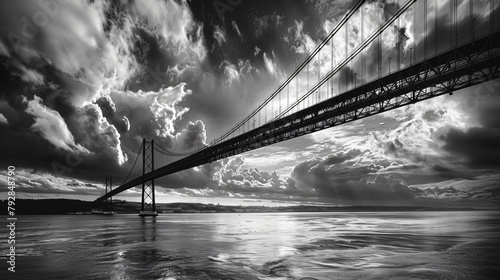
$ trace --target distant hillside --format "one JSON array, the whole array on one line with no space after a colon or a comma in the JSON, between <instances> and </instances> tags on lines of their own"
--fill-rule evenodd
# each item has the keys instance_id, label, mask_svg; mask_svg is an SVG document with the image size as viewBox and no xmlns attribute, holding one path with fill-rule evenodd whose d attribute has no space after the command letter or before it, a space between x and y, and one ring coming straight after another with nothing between
<instances>
[{"instance_id":1,"label":"distant hillside","mask_svg":"<svg viewBox=\"0 0 500 280\"><path fill-rule=\"evenodd\" d=\"M63 199L16 199L14 207L16 215L45 215L66 214L70 212L79 211L90 211L92 207L92 202L79 200ZM3 199L0 203L2 209L7 209L7 201Z\"/></svg>"},{"instance_id":2,"label":"distant hillside","mask_svg":"<svg viewBox=\"0 0 500 280\"><path fill-rule=\"evenodd\" d=\"M156 210L160 213L168 212L185 213L204 213L225 212L227 213L240 212L391 212L414 211L457 211L478 210L473 208L457 208L435 207L403 206L345 206L341 207L335 206L307 206L301 205L282 207L250 206L230 206L196 203L156 203ZM66 199L17 199L14 206L16 215L53 215L66 214L78 212L91 212L92 208L96 208L105 209L104 205L97 205L89 201ZM105 210L111 210L117 213L139 213L142 204L138 202L131 202L120 200L114 200L111 208ZM5 216L7 209L7 201L3 199L0 203L0 207L5 210Z\"/></svg>"}]
</instances>

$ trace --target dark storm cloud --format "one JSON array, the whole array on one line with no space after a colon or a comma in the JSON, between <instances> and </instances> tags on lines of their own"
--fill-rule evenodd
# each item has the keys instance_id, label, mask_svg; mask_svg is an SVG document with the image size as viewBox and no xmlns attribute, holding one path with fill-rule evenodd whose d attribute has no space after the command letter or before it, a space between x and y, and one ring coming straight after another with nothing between
<instances>
[{"instance_id":1,"label":"dark storm cloud","mask_svg":"<svg viewBox=\"0 0 500 280\"><path fill-rule=\"evenodd\" d=\"M446 143L444 147L445 150L455 155L458 155L464 158L467 166L474 168L498 168L500 165L500 129L479 128L475 127L470 129L465 132L455 129L450 130L444 139Z\"/></svg>"},{"instance_id":2,"label":"dark storm cloud","mask_svg":"<svg viewBox=\"0 0 500 280\"><path fill-rule=\"evenodd\" d=\"M445 141L444 149L451 154L459 157L467 167L474 168L498 169L500 165L500 112L498 109L500 106L500 96L497 95L500 90L498 81L486 83L486 86L481 85L477 86L473 92L471 92L469 98L472 98L476 105L471 113L475 113L479 122L480 126L470 128L466 131L455 128L450 129L448 133L441 138Z\"/></svg>"},{"instance_id":3,"label":"dark storm cloud","mask_svg":"<svg viewBox=\"0 0 500 280\"><path fill-rule=\"evenodd\" d=\"M80 172L66 172L65 176L78 174L79 179L90 171L85 168L93 167L104 171L105 167L116 168L115 164L125 160L119 146L119 135L115 128L102 118L102 114L97 106L92 104L79 108L67 103L64 117L55 110L45 105L41 98L35 96L32 100L26 98L23 102L10 102L17 107L14 108L4 101L0 102L0 107L10 121L8 126L2 126L3 134L2 159L5 164L16 163L20 166L32 168L36 171L50 171L58 173L53 167L53 163L60 162L69 169L74 169L74 165L69 166L65 163L68 155L79 157L81 162L77 165ZM94 161L95 157L100 160Z\"/></svg>"},{"instance_id":4,"label":"dark storm cloud","mask_svg":"<svg viewBox=\"0 0 500 280\"><path fill-rule=\"evenodd\" d=\"M50 107L43 105L41 98L34 96L34 99L24 101L19 97L20 101L13 100L8 102L0 101L0 109L8 118L10 124L0 127L2 135L1 140L2 164L11 165L33 169L34 174L46 172L62 176L72 176L76 178L93 180L98 179L107 172L121 174L118 164L120 157L118 134L115 129L102 119L102 115L99 108L95 105L88 105L82 108L78 108L63 101L65 109L59 111L64 112L64 117L55 110ZM53 97L51 103L60 108L56 101Z\"/></svg>"},{"instance_id":5,"label":"dark storm cloud","mask_svg":"<svg viewBox=\"0 0 500 280\"><path fill-rule=\"evenodd\" d=\"M40 140L40 136L36 133L26 128L19 127L14 129L3 126L0 126L0 133L3 135L0 138L0 143L5 147L2 151L2 165L14 165L17 169L28 168L32 170L31 176L37 176L46 177L48 173L54 176L63 178L68 176L85 180L96 180L100 181L104 174L113 173L119 176L122 171L117 163L116 154L111 153L106 149L100 148L101 153L87 154L89 153L80 154L69 151L65 151L56 147L47 141ZM100 137L97 137L95 145L98 145ZM92 136L96 137L94 133Z\"/></svg>"},{"instance_id":6,"label":"dark storm cloud","mask_svg":"<svg viewBox=\"0 0 500 280\"><path fill-rule=\"evenodd\" d=\"M291 174L294 185L298 190L315 193L319 201L344 205L434 205L438 201L451 206L453 203L472 202L479 198L489 205L493 205L498 202L494 197L495 188L488 187L483 189L459 190L451 186L444 187L439 185L439 182L449 182L463 179L473 182L478 179L473 175L468 175L437 164L430 168L420 165L407 165L394 168L386 168L384 162L376 161L371 163L357 164L364 156L359 156L365 154L358 150L352 150L345 152L339 152L324 158L317 157L303 162L296 165Z\"/></svg>"},{"instance_id":7,"label":"dark storm cloud","mask_svg":"<svg viewBox=\"0 0 500 280\"><path fill-rule=\"evenodd\" d=\"M385 143L385 150L386 154L396 158L405 158L411 160L412 162L419 163L425 163L429 161L429 160L425 154L419 151L414 150L405 148L404 144L400 141L397 139Z\"/></svg>"},{"instance_id":8,"label":"dark storm cloud","mask_svg":"<svg viewBox=\"0 0 500 280\"><path fill-rule=\"evenodd\" d=\"M294 169L291 175L299 189L313 189L323 201L344 205L349 204L368 204L372 203L383 204L393 204L414 203L413 198L415 198L414 192L401 182L397 180L391 180L390 177L377 176L376 172L381 168L375 165L359 166L352 166L352 161L361 151L351 151L330 156L325 159L316 158L297 165Z\"/></svg>"},{"instance_id":9,"label":"dark storm cloud","mask_svg":"<svg viewBox=\"0 0 500 280\"><path fill-rule=\"evenodd\" d=\"M476 105L472 108L478 116L478 118L484 128L489 129L500 130L500 113L498 109L500 105L500 98L499 94L500 90L500 79L496 79L477 86L471 96L469 96L468 101L472 101Z\"/></svg>"}]
</instances>

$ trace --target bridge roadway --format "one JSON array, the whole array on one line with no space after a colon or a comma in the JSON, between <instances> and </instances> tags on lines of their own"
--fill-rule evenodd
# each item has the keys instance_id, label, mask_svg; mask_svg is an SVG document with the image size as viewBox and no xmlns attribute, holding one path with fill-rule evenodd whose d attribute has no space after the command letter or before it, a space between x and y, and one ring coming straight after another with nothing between
<instances>
[{"instance_id":1,"label":"bridge roadway","mask_svg":"<svg viewBox=\"0 0 500 280\"><path fill-rule=\"evenodd\" d=\"M500 77L500 31L490 35L440 54L358 87L292 114L268 123L262 126L225 141L203 149L182 159L131 180L95 200L95 202L103 201L108 198L140 184L144 181L152 180L187 169L283 141L369 116L448 93Z\"/></svg>"}]
</instances>

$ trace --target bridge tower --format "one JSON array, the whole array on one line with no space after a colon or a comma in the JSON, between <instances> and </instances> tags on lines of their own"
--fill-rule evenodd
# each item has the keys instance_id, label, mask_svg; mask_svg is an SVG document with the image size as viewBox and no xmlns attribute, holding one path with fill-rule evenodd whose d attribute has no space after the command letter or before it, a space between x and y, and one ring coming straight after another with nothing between
<instances>
[{"instance_id":1,"label":"bridge tower","mask_svg":"<svg viewBox=\"0 0 500 280\"><path fill-rule=\"evenodd\" d=\"M155 204L155 199L154 180L145 181L144 175L154 170L154 139L149 142L143 139L143 169L142 192L141 210L138 216L157 216Z\"/></svg>"},{"instance_id":2,"label":"bridge tower","mask_svg":"<svg viewBox=\"0 0 500 280\"><path fill-rule=\"evenodd\" d=\"M113 214L112 197L108 197L105 202L104 213L109 215ZM105 191L107 195L107 193L112 191L112 176L110 175L106 175L106 187Z\"/></svg>"}]
</instances>

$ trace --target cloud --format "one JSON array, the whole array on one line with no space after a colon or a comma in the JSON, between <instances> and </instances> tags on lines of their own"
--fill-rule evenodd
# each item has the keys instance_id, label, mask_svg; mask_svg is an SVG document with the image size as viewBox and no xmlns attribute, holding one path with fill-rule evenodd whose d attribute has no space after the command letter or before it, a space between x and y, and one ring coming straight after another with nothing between
<instances>
[{"instance_id":1,"label":"cloud","mask_svg":"<svg viewBox=\"0 0 500 280\"><path fill-rule=\"evenodd\" d=\"M238 58L237 65L233 64L225 59L218 67L223 70L223 86L227 88L230 87L240 86L243 82L249 82L249 80L253 74L259 71L253 67L248 59L244 60ZM272 60L269 61L271 67L276 67L276 66ZM273 68L272 70L274 71L277 70Z\"/></svg>"},{"instance_id":2,"label":"cloud","mask_svg":"<svg viewBox=\"0 0 500 280\"><path fill-rule=\"evenodd\" d=\"M7 124L9 123L5 116L4 115L0 113L0 124Z\"/></svg>"},{"instance_id":3,"label":"cloud","mask_svg":"<svg viewBox=\"0 0 500 280\"><path fill-rule=\"evenodd\" d=\"M136 92L128 91L115 91L110 93L110 99L114 104L118 120L122 119L121 115L127 117L131 132L139 135L165 137L175 135L175 122L181 119L182 117L189 109L178 104L188 95L191 94L191 90L186 89L186 83L182 83L176 86L165 87L161 88L157 91L141 91Z\"/></svg>"},{"instance_id":4,"label":"cloud","mask_svg":"<svg viewBox=\"0 0 500 280\"><path fill-rule=\"evenodd\" d=\"M458 158L461 164L468 168L477 169L485 169L496 170L500 165L500 148L498 144L500 140L500 114L498 108L500 105L500 97L495 95L495 91L498 86L498 79L485 85L479 85L473 88L467 90L469 94L462 97L466 104L470 104L471 100L475 104L473 108L462 108L463 113L474 120L467 123L474 123L474 126L451 126L439 135L439 140L443 141L443 149L453 156Z\"/></svg>"},{"instance_id":5,"label":"cloud","mask_svg":"<svg viewBox=\"0 0 500 280\"><path fill-rule=\"evenodd\" d=\"M130 124L128 118L125 116L121 117L116 114L116 107L113 101L109 95L99 98L96 102L97 106L98 105L102 112L103 117L105 117L109 123L113 125L117 129L120 134L126 133L130 128Z\"/></svg>"},{"instance_id":6,"label":"cloud","mask_svg":"<svg viewBox=\"0 0 500 280\"><path fill-rule=\"evenodd\" d=\"M49 83L51 78L70 93L69 98L73 105L80 106L90 102L99 92L115 88L122 88L128 80L139 72L142 68L132 54L133 43L136 39L133 33L134 29L131 16L123 14L115 21L113 17L116 10L110 7L106 1L98 1L91 3L84 1L71 1L63 3L52 3L52 10L43 24L34 25L31 21L33 15L41 11L40 2L26 1L17 1L9 7L10 14L2 19L2 25L12 27L9 34L16 34L24 39L24 44L11 44L11 49L22 62L30 65L29 69L20 65L23 80L30 81L40 84L45 76L45 81ZM26 24L19 24L19 19L23 19ZM26 30L30 30L31 34L26 34ZM43 71L50 71L47 76Z\"/></svg>"},{"instance_id":7,"label":"cloud","mask_svg":"<svg viewBox=\"0 0 500 280\"><path fill-rule=\"evenodd\" d=\"M34 123L30 128L34 131L39 132L42 136L44 138L56 147L67 151L79 153L90 153L87 149L76 143L72 134L69 130L65 122L59 113L49 108L42 104L42 99L36 96L35 96L33 100L25 101L27 103L26 112L34 117Z\"/></svg>"},{"instance_id":8,"label":"cloud","mask_svg":"<svg viewBox=\"0 0 500 280\"><path fill-rule=\"evenodd\" d=\"M306 54L311 52L315 48L316 44L310 36L303 31L304 27L304 23L300 20L296 20L294 26L288 28L288 34L283 39L290 44L292 49L297 53L302 54Z\"/></svg>"},{"instance_id":9,"label":"cloud","mask_svg":"<svg viewBox=\"0 0 500 280\"><path fill-rule=\"evenodd\" d=\"M224 77L225 75L224 85L226 86L230 86L234 84L235 83L239 83L240 81L240 74L238 70L235 65L227 61L223 61L219 67L219 68L223 69Z\"/></svg>"},{"instance_id":10,"label":"cloud","mask_svg":"<svg viewBox=\"0 0 500 280\"><path fill-rule=\"evenodd\" d=\"M4 41L0 40L0 56L3 56L10 57L10 53L7 47L3 42Z\"/></svg>"},{"instance_id":11,"label":"cloud","mask_svg":"<svg viewBox=\"0 0 500 280\"><path fill-rule=\"evenodd\" d=\"M233 28L237 33L240 38L242 38L242 35L235 21L233 20L231 23L231 24Z\"/></svg>"},{"instance_id":12,"label":"cloud","mask_svg":"<svg viewBox=\"0 0 500 280\"><path fill-rule=\"evenodd\" d=\"M284 74L278 67L275 61L266 54L266 52L264 52L263 55L264 64L266 69L271 75L277 77L275 78L280 78L284 76ZM272 53L272 56L275 57L274 53Z\"/></svg>"},{"instance_id":13,"label":"cloud","mask_svg":"<svg viewBox=\"0 0 500 280\"><path fill-rule=\"evenodd\" d=\"M43 27L33 29L34 36L24 44L16 47L16 53L25 57L22 61L28 62L32 65L53 67L64 73L62 86L70 92L70 99L75 106L81 106L114 90L123 90L128 84L146 71L147 66L140 63L147 63L152 56L148 51L148 42L157 41L163 47L161 51L171 59L187 62L199 63L206 55L201 23L196 23L186 1L152 1L146 6L134 0L130 5L121 4L113 5L106 1L98 1L90 3L82 1L55 4L60 11L49 19ZM15 26L25 14L28 18L40 9L36 2L28 1L20 1L12 5L11 16L1 19L5 26ZM40 83L44 74L36 75L37 68L24 71L23 79ZM12 30L20 34L23 30Z\"/></svg>"},{"instance_id":14,"label":"cloud","mask_svg":"<svg viewBox=\"0 0 500 280\"><path fill-rule=\"evenodd\" d=\"M272 12L272 13L266 15L254 17L252 21L254 28L254 35L257 37L261 36L268 28L281 26L285 17L284 15L277 14L276 12Z\"/></svg>"},{"instance_id":15,"label":"cloud","mask_svg":"<svg viewBox=\"0 0 500 280\"><path fill-rule=\"evenodd\" d=\"M444 147L445 150L455 155L459 155L463 157L467 166L473 168L490 168L497 169L500 165L500 146L497 144L500 143L500 129L471 128L464 132L456 129L450 130L443 139L446 143Z\"/></svg>"},{"instance_id":16,"label":"cloud","mask_svg":"<svg viewBox=\"0 0 500 280\"><path fill-rule=\"evenodd\" d=\"M254 72L258 72L258 70L254 68L251 64L249 59L244 60L242 59L238 59L238 65L240 74L245 77L250 77Z\"/></svg>"},{"instance_id":17,"label":"cloud","mask_svg":"<svg viewBox=\"0 0 500 280\"><path fill-rule=\"evenodd\" d=\"M50 19L45 27L39 30L40 35L33 39L32 46L49 58L55 66L64 72L74 76L83 67L87 68L94 58L99 57L99 53L105 53L112 47L107 40L103 28L103 11L106 7L102 4L88 5L82 2L70 2L60 7L63 11Z\"/></svg>"},{"instance_id":18,"label":"cloud","mask_svg":"<svg viewBox=\"0 0 500 280\"><path fill-rule=\"evenodd\" d=\"M348 10L352 5L352 1L320 1L308 0L307 3L313 5L318 14L323 15L324 15L323 18L330 19L334 19L342 17L346 10Z\"/></svg>"},{"instance_id":19,"label":"cloud","mask_svg":"<svg viewBox=\"0 0 500 280\"><path fill-rule=\"evenodd\" d=\"M466 201L472 202L475 195L479 196L490 201L494 198L489 191L472 191L459 190L446 185L440 186L435 183L431 186L410 185L421 169L427 177L430 173L417 166L406 168L386 169L383 163L375 162L371 164L357 164L362 156L366 156L364 152L357 150L351 150L346 152L341 152L325 157L316 157L296 165L291 175L298 190L314 192L320 201L332 203L339 205L421 205L434 206L438 203L444 203L449 206L459 206L452 203L468 200ZM457 178L455 175L448 178ZM436 179L434 175L434 183Z\"/></svg>"},{"instance_id":20,"label":"cloud","mask_svg":"<svg viewBox=\"0 0 500 280\"><path fill-rule=\"evenodd\" d=\"M199 120L194 123L190 121L183 130L179 133L177 133L175 137L177 144L176 150L181 151L188 151L202 146L206 144L206 134L205 127L202 121Z\"/></svg>"},{"instance_id":21,"label":"cloud","mask_svg":"<svg viewBox=\"0 0 500 280\"><path fill-rule=\"evenodd\" d=\"M206 141L206 135L205 126L203 122L199 120L195 121L187 121L184 129L178 128L180 123L184 116L190 109L182 105L186 98L193 93L191 90L186 88L186 83L181 83L176 86L165 87L155 91L140 91L136 92L128 91L116 91L111 93L108 97L104 97L98 100L97 104L103 108L103 115L107 111L111 116L108 121L113 124L117 121L119 125L127 125L127 130L122 132L121 138L124 145L134 151L140 146L141 138L154 139L157 144L164 149L175 151L184 151L198 146Z\"/></svg>"},{"instance_id":22,"label":"cloud","mask_svg":"<svg viewBox=\"0 0 500 280\"><path fill-rule=\"evenodd\" d=\"M160 37L168 50L172 51L176 55L190 61L194 59L201 61L206 57L206 50L204 46L204 40L202 30L203 24L195 22L193 15L188 6L186 1L178 1L169 0L165 1L153 0L146 5L138 1L134 1L134 10L139 17L144 19L144 23L152 32Z\"/></svg>"},{"instance_id":23,"label":"cloud","mask_svg":"<svg viewBox=\"0 0 500 280\"><path fill-rule=\"evenodd\" d=\"M40 85L44 84L44 76L40 73L34 70L30 69L25 66L19 63L18 68L21 72L19 75L23 81L31 83L38 85Z\"/></svg>"},{"instance_id":24,"label":"cloud","mask_svg":"<svg viewBox=\"0 0 500 280\"><path fill-rule=\"evenodd\" d=\"M225 30L220 27L221 26L216 25L214 28L213 36L216 41L221 48L222 44L222 43L226 42L226 37Z\"/></svg>"},{"instance_id":25,"label":"cloud","mask_svg":"<svg viewBox=\"0 0 500 280\"><path fill-rule=\"evenodd\" d=\"M180 119L184 113L188 112L188 108L183 108L177 105L187 94L191 94L189 90L185 90L185 84L181 84L175 87L169 87L157 93L150 107L152 114L153 112L154 119L153 120L157 127L156 132L157 136L165 137L168 135L173 135L175 132L175 128L174 121Z\"/></svg>"},{"instance_id":26,"label":"cloud","mask_svg":"<svg viewBox=\"0 0 500 280\"><path fill-rule=\"evenodd\" d=\"M166 74L170 79L172 81L176 80L174 79L179 79L179 80L184 82L188 80L194 80L195 77L199 74L199 70L196 66L185 64L186 65L177 64L174 66L169 66L167 69Z\"/></svg>"},{"instance_id":27,"label":"cloud","mask_svg":"<svg viewBox=\"0 0 500 280\"><path fill-rule=\"evenodd\" d=\"M73 117L71 122L75 133L75 137L81 144L94 153L103 154L108 154L112 159L113 157L120 166L128 160L127 155L123 153L121 146L120 135L116 127L109 123L107 119L103 115L101 108L95 104L90 104L78 109Z\"/></svg>"},{"instance_id":28,"label":"cloud","mask_svg":"<svg viewBox=\"0 0 500 280\"><path fill-rule=\"evenodd\" d=\"M257 56L261 51L261 49L257 46L255 46L254 49L254 54L253 52L254 56Z\"/></svg>"},{"instance_id":29,"label":"cloud","mask_svg":"<svg viewBox=\"0 0 500 280\"><path fill-rule=\"evenodd\" d=\"M33 193L38 198L44 197L45 195L49 198L58 197L75 198L75 196L80 197L94 197L100 195L102 190L102 187L95 184L76 179L62 178L48 172L40 172L34 169L26 168L16 168L16 195L22 198L26 198ZM7 185L6 179L7 177L6 171L1 171L2 179L0 179L0 183Z\"/></svg>"},{"instance_id":30,"label":"cloud","mask_svg":"<svg viewBox=\"0 0 500 280\"><path fill-rule=\"evenodd\" d=\"M244 158L238 156L231 158L222 160L183 171L166 177L156 184L170 190L176 189L174 192L191 196L195 195L199 197L227 197L252 198L286 200L301 199L301 196L307 196L307 193L297 190L293 185L294 182L281 177L275 172L270 173L265 171L261 171L255 168L251 169L243 168L244 162Z\"/></svg>"},{"instance_id":31,"label":"cloud","mask_svg":"<svg viewBox=\"0 0 500 280\"><path fill-rule=\"evenodd\" d=\"M429 198L443 200L441 199L452 200L458 200L470 197L470 196L467 192L458 190L455 188L451 186L447 187L430 187L415 189L419 191L419 193L416 198Z\"/></svg>"}]
</instances>

